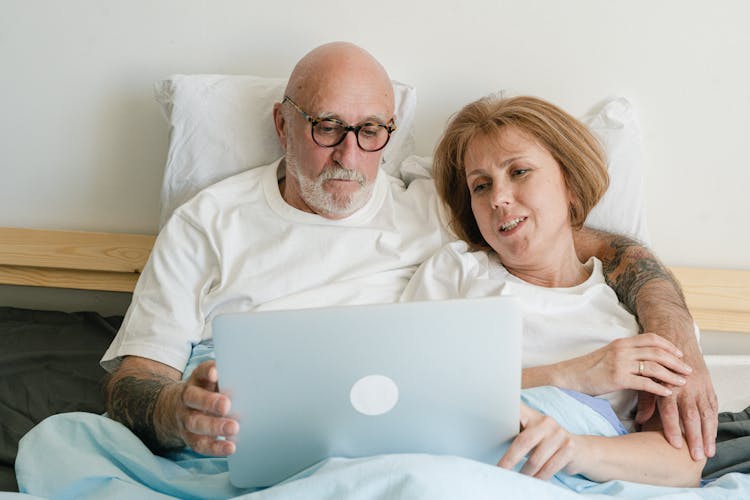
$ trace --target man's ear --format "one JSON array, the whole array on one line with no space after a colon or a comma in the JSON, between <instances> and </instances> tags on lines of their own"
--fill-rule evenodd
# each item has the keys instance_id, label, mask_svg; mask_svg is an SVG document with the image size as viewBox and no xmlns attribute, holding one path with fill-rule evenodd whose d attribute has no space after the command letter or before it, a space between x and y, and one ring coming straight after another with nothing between
<instances>
[{"instance_id":1,"label":"man's ear","mask_svg":"<svg viewBox=\"0 0 750 500\"><path fill-rule=\"evenodd\" d=\"M288 125L283 114L282 103L275 103L273 110L273 115L275 130L280 144L283 150L286 152L287 136L287 127Z\"/></svg>"}]
</instances>

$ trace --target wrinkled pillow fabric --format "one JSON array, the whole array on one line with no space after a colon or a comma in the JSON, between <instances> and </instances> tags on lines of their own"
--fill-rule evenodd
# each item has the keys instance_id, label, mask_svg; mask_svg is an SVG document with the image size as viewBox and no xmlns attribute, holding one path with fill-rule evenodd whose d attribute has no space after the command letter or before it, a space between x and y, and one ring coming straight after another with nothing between
<instances>
[{"instance_id":1,"label":"wrinkled pillow fabric","mask_svg":"<svg viewBox=\"0 0 750 500\"><path fill-rule=\"evenodd\" d=\"M169 149L162 183L160 224L164 224L176 207L185 202L204 187L244 170L268 164L283 155L272 122L273 104L282 100L287 80L283 78L269 78L246 75L175 75L154 84L155 96L171 128ZM414 152L413 128L416 104L416 92L413 86L394 81L395 112L397 129L383 152L383 168L392 175L398 175L398 167L405 158Z\"/></svg>"},{"instance_id":2,"label":"wrinkled pillow fabric","mask_svg":"<svg viewBox=\"0 0 750 500\"><path fill-rule=\"evenodd\" d=\"M610 184L606 193L589 215L586 221L586 226L633 237L645 245L650 245L644 199L643 176L645 157L641 129L635 110L625 98L616 98L606 102L600 109L582 120L599 139L606 152Z\"/></svg>"}]
</instances>

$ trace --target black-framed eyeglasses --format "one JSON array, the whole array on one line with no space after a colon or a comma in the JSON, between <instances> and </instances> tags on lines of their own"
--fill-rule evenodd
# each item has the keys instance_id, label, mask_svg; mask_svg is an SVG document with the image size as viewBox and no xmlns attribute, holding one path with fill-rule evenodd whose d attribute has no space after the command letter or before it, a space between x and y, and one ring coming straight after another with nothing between
<instances>
[{"instance_id":1,"label":"black-framed eyeglasses","mask_svg":"<svg viewBox=\"0 0 750 500\"><path fill-rule=\"evenodd\" d=\"M284 96L282 104L287 101L295 107L311 125L311 133L313 141L321 147L334 147L342 143L349 131L354 132L359 148L367 152L374 152L383 149L387 144L393 131L397 128L392 121L388 124L369 122L354 126L348 125L344 122L333 118L314 118L303 110L288 96Z\"/></svg>"}]
</instances>

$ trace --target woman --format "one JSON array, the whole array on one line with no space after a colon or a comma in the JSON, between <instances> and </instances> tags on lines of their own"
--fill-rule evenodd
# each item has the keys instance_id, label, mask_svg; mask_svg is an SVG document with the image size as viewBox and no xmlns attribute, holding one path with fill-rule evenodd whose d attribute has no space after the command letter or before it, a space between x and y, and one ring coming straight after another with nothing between
<instances>
[{"instance_id":1,"label":"woman","mask_svg":"<svg viewBox=\"0 0 750 500\"><path fill-rule=\"evenodd\" d=\"M670 386L682 385L691 370L682 360L678 349L658 335L639 334L636 319L619 304L614 291L605 284L600 261L594 258L583 264L578 260L572 238L608 186L605 160L597 141L583 125L554 105L531 96L502 99L488 97L467 105L452 119L436 151L434 165L437 189L452 215L452 227L461 240L447 245L419 269L404 294L404 300L432 299L494 295L512 295L520 297L524 315L523 388L552 385L590 395L606 397L630 431L637 390L645 390L661 396L671 393ZM526 407L522 407L522 430L499 465L513 468L525 454L531 452L523 471L539 477L548 477L564 467L597 480L622 479L672 485L697 485L703 462L693 462L687 449L673 449L659 432L644 432L609 438L569 435L555 423ZM614 461L601 459L603 453Z\"/></svg>"}]
</instances>

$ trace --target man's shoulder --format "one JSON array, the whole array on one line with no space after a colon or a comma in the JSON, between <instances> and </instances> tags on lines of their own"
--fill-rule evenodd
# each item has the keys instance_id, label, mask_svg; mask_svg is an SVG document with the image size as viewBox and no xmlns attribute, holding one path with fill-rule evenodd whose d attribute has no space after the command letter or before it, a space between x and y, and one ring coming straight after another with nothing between
<instances>
[{"instance_id":1,"label":"man's shoulder","mask_svg":"<svg viewBox=\"0 0 750 500\"><path fill-rule=\"evenodd\" d=\"M404 180L404 179L386 173L382 174L387 177L389 188L393 193L402 193L410 195L436 197L437 193L434 184L434 180L431 178L416 178Z\"/></svg>"},{"instance_id":2,"label":"man's shoulder","mask_svg":"<svg viewBox=\"0 0 750 500\"><path fill-rule=\"evenodd\" d=\"M434 221L435 219L444 224L442 220L441 203L439 199L432 179L413 179L407 183L403 180L397 177L387 176L388 182L389 195L396 207L405 212L417 216L425 217Z\"/></svg>"},{"instance_id":3,"label":"man's shoulder","mask_svg":"<svg viewBox=\"0 0 750 500\"><path fill-rule=\"evenodd\" d=\"M221 180L203 189L187 202L178 208L176 212L180 212L183 217L201 217L209 213L224 212L238 206L256 203L262 199L264 178L269 175L275 164L271 164L243 171Z\"/></svg>"},{"instance_id":4,"label":"man's shoulder","mask_svg":"<svg viewBox=\"0 0 750 500\"><path fill-rule=\"evenodd\" d=\"M262 187L263 179L268 175L270 171L276 168L276 163L248 169L237 173L224 179L218 181L200 191L198 195L203 194L209 196L220 197L241 195Z\"/></svg>"}]
</instances>

